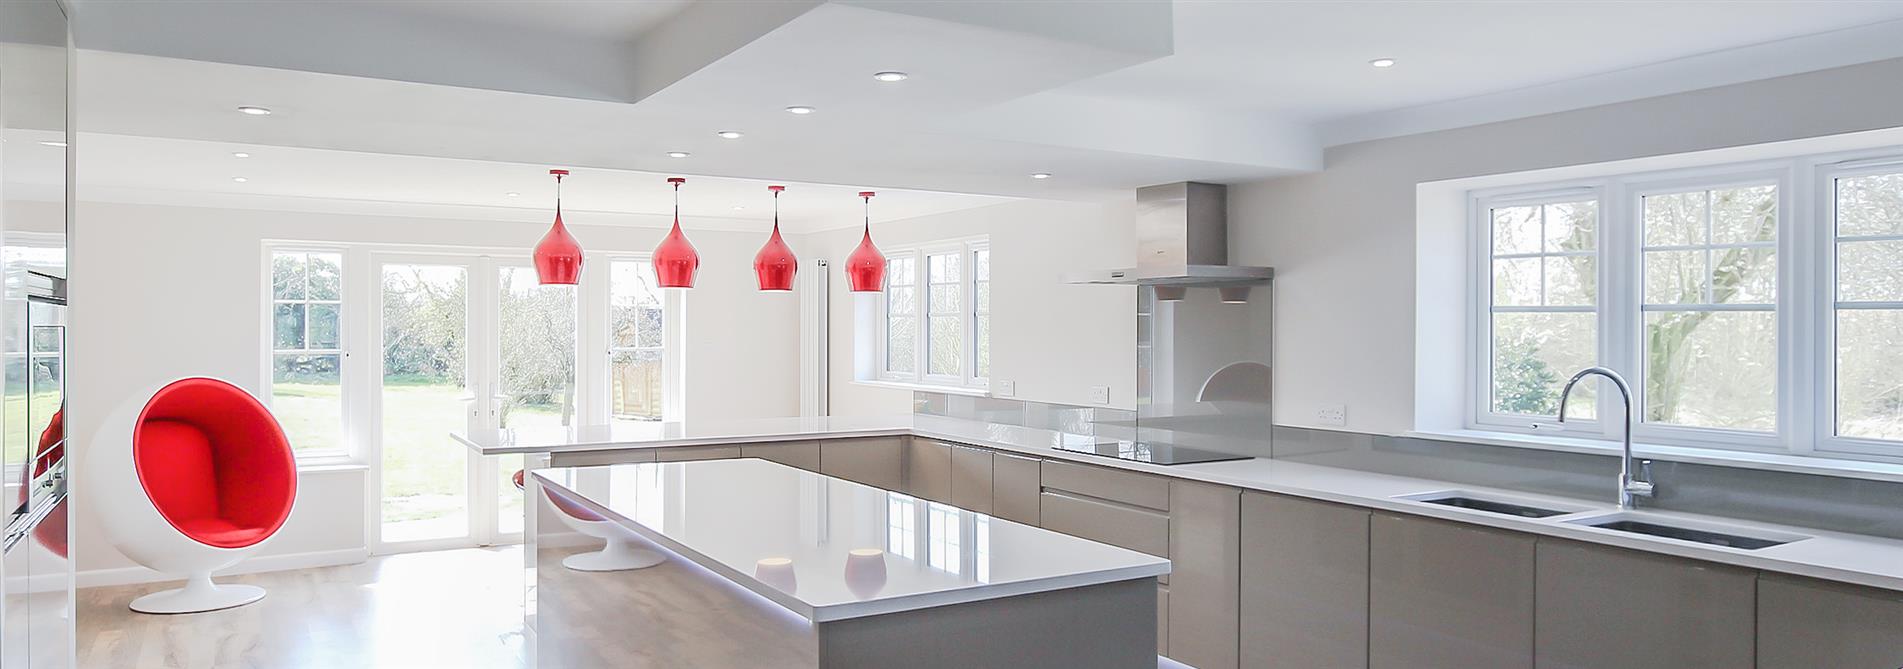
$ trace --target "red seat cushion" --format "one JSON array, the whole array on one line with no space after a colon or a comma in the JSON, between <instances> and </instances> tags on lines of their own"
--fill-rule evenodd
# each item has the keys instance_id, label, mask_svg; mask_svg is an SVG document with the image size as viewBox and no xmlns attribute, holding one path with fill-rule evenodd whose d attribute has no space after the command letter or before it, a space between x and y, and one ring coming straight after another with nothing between
<instances>
[{"instance_id":1,"label":"red seat cushion","mask_svg":"<svg viewBox=\"0 0 1903 669\"><path fill-rule=\"evenodd\" d=\"M287 519L295 498L296 466L287 438L267 409L250 394L226 382L204 377L176 381L155 393L142 412L133 435L133 457L141 485L162 516L184 535L208 545L232 549L252 545L273 534Z\"/></svg>"}]
</instances>

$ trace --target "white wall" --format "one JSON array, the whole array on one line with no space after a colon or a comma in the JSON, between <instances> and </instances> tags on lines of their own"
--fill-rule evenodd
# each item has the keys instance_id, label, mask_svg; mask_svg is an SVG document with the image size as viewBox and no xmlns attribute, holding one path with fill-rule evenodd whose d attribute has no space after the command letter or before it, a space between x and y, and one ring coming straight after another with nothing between
<instances>
[{"instance_id":1,"label":"white wall","mask_svg":"<svg viewBox=\"0 0 1903 669\"><path fill-rule=\"evenodd\" d=\"M140 388L191 374L226 378L254 392L262 391L262 243L268 240L520 248L524 257L546 225L81 202L72 241L72 321L69 415L78 441L71 454L81 463L93 446L86 437L95 422ZM686 416L687 421L797 415L797 299L755 291L750 262L764 235L732 232L693 232L689 234L704 258L698 286L686 296ZM303 560L345 561L366 547L366 472L356 468L303 472L297 508L283 531L262 553L288 566ZM82 584L146 577L109 546L88 515L87 496L124 493L87 489L83 467L74 476L78 569L95 574ZM654 228L576 226L571 229L589 251L649 252L665 232Z\"/></svg>"},{"instance_id":2,"label":"white wall","mask_svg":"<svg viewBox=\"0 0 1903 669\"><path fill-rule=\"evenodd\" d=\"M1316 426L1315 411L1324 404L1347 404L1347 427L1360 432L1401 432L1414 427L1415 186L1422 182L1654 156L1903 126L1903 60L1892 60L1479 126L1329 148L1323 172L1235 186L1230 189L1231 263L1273 265L1276 269L1275 413L1279 424Z\"/></svg>"},{"instance_id":3,"label":"white wall","mask_svg":"<svg viewBox=\"0 0 1903 669\"><path fill-rule=\"evenodd\" d=\"M1134 264L1134 192L1129 202L1101 204L1030 200L873 225L874 242L882 248L897 248L936 241L988 234L992 256L992 313L991 354L994 388L998 380L1015 381L1017 399L1090 406L1090 386L1110 386L1112 406L1134 409L1135 375L1134 288L1119 286L1081 286L1062 283L1062 274ZM853 383L853 298L841 276L832 282L829 363L832 415L910 413L912 392ZM856 228L803 235L795 249L804 257L833 257L837 269L860 240L862 231Z\"/></svg>"}]
</instances>

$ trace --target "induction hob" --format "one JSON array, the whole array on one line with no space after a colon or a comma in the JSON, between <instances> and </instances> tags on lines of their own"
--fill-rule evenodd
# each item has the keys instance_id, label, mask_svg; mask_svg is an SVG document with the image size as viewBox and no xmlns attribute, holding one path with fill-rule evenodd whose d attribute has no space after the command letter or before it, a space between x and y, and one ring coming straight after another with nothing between
<instances>
[{"instance_id":1,"label":"induction hob","mask_svg":"<svg viewBox=\"0 0 1903 669\"><path fill-rule=\"evenodd\" d=\"M1171 444L1150 441L1138 442L1121 440L1090 443L1068 443L1055 447L1059 450L1161 465L1172 465L1250 459L1250 456L1178 446Z\"/></svg>"}]
</instances>

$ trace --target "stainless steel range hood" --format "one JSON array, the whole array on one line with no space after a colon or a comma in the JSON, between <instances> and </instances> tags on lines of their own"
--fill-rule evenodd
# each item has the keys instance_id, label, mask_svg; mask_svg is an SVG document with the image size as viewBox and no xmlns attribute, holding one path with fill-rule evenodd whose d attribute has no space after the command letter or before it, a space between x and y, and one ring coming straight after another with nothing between
<instances>
[{"instance_id":1,"label":"stainless steel range hood","mask_svg":"<svg viewBox=\"0 0 1903 669\"><path fill-rule=\"evenodd\" d=\"M1191 181L1139 188L1137 192L1137 266L1073 274L1064 277L1066 283L1183 286L1214 286L1262 283L1273 278L1273 268L1228 265L1226 186Z\"/></svg>"}]
</instances>

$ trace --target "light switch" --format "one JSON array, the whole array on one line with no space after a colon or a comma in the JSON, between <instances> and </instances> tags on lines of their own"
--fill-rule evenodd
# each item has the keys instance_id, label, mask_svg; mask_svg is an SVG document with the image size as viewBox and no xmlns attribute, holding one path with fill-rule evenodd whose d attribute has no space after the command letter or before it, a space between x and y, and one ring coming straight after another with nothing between
<instances>
[{"instance_id":1,"label":"light switch","mask_svg":"<svg viewBox=\"0 0 1903 669\"><path fill-rule=\"evenodd\" d=\"M997 380L994 385L994 391L997 396L1002 397L1014 397L1016 392L1015 387L1015 382L1010 380Z\"/></svg>"},{"instance_id":2,"label":"light switch","mask_svg":"<svg viewBox=\"0 0 1903 669\"><path fill-rule=\"evenodd\" d=\"M1110 388L1107 386L1091 386L1090 391L1091 401L1096 404L1105 405L1110 404Z\"/></svg>"}]
</instances>

